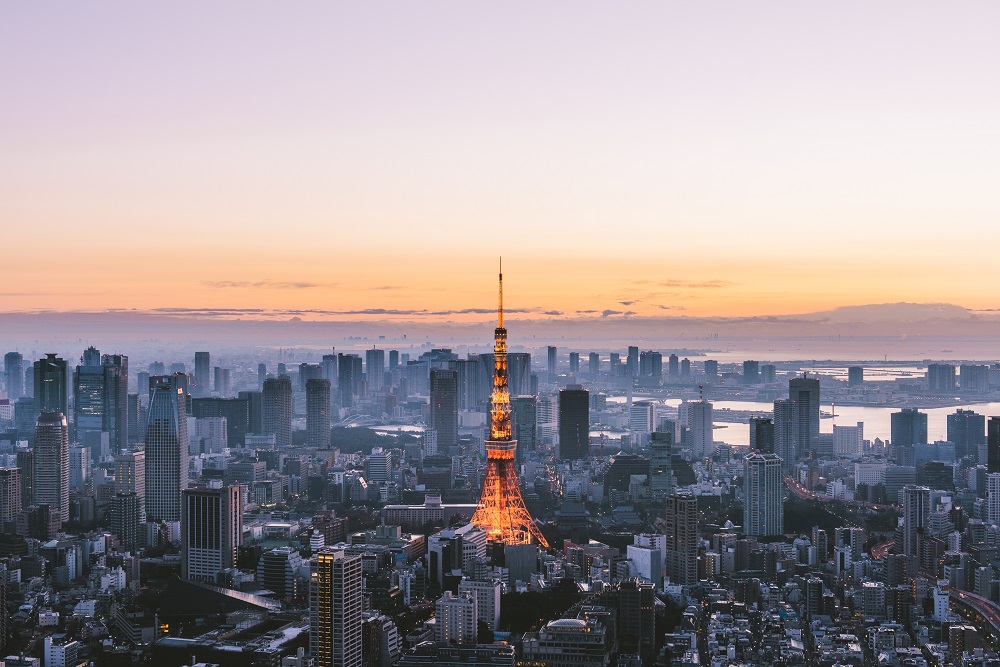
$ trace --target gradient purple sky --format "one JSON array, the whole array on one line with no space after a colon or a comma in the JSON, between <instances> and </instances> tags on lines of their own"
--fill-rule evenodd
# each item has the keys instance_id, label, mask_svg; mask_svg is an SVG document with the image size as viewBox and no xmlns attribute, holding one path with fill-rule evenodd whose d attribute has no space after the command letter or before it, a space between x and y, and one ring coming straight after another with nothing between
<instances>
[{"instance_id":1,"label":"gradient purple sky","mask_svg":"<svg viewBox=\"0 0 1000 667\"><path fill-rule=\"evenodd\" d=\"M720 315L795 313L859 303L947 301L974 308L1000 308L995 292L1000 220L1000 2L884 2L624 3L559 2L279 3L241 2L4 3L0 8L0 219L6 244L0 310L191 307L460 309L492 306L495 257L502 251L511 292L524 308Z\"/></svg>"}]
</instances>

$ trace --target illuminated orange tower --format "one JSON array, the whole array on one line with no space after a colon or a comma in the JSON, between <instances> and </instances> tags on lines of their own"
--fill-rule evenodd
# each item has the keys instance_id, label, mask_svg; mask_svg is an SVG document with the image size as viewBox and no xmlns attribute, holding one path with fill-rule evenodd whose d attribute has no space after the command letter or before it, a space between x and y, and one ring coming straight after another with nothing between
<instances>
[{"instance_id":1,"label":"illuminated orange tower","mask_svg":"<svg viewBox=\"0 0 1000 667\"><path fill-rule=\"evenodd\" d=\"M536 542L547 548L547 542L527 510L520 490L514 458L517 442L512 438L511 411L508 383L507 356L507 332L504 326L503 311L502 265L499 280L498 325L495 330L494 367L490 429L490 438L486 442L488 461L479 507L472 518L472 522L486 532L490 542L515 545Z\"/></svg>"}]
</instances>

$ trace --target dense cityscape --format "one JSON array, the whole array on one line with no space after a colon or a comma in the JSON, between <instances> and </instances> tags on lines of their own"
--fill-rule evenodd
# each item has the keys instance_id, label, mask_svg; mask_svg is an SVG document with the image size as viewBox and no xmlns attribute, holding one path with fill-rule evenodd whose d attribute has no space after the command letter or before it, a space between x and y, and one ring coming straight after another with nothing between
<instances>
[{"instance_id":1,"label":"dense cityscape","mask_svg":"<svg viewBox=\"0 0 1000 667\"><path fill-rule=\"evenodd\" d=\"M347 350L261 349L257 354L196 351L191 359L142 362L87 346L76 363L52 352L33 360L14 350L4 356L0 490L3 652L6 665L56 667L96 664L315 666L511 665L540 666L765 665L997 665L1000 610L1000 419L974 411L1000 394L1000 364L956 362L849 364L718 362L708 350L581 351L548 346L535 350L508 351L501 278L493 352L458 353L429 343L397 349L385 341ZM853 406L889 413L889 437L866 437L865 422L839 423L837 411Z\"/></svg>"}]
</instances>

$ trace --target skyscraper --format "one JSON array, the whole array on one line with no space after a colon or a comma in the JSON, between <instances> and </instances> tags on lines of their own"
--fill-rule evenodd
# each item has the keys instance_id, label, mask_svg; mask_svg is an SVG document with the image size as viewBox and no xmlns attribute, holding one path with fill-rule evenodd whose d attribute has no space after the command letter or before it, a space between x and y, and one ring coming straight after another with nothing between
<instances>
[{"instance_id":1,"label":"skyscraper","mask_svg":"<svg viewBox=\"0 0 1000 667\"><path fill-rule=\"evenodd\" d=\"M798 450L800 456L809 453L815 453L819 445L820 419L820 383L818 378L801 377L789 379L789 399L795 403L795 411L797 416L798 440Z\"/></svg>"},{"instance_id":2,"label":"skyscraper","mask_svg":"<svg viewBox=\"0 0 1000 667\"><path fill-rule=\"evenodd\" d=\"M863 386L864 381L864 368L860 366L852 366L848 368L848 386L851 388Z\"/></svg>"},{"instance_id":3,"label":"skyscraper","mask_svg":"<svg viewBox=\"0 0 1000 667\"><path fill-rule=\"evenodd\" d=\"M911 408L907 408L891 414L891 442L894 447L908 446L928 443L927 414Z\"/></svg>"},{"instance_id":4,"label":"skyscraper","mask_svg":"<svg viewBox=\"0 0 1000 667\"><path fill-rule=\"evenodd\" d=\"M578 376L580 371L580 356L578 352L570 352L569 357L569 372L574 378Z\"/></svg>"},{"instance_id":5,"label":"skyscraper","mask_svg":"<svg viewBox=\"0 0 1000 667\"><path fill-rule=\"evenodd\" d=\"M670 353L668 360L668 372L671 378L677 378L679 375L679 357L674 353Z\"/></svg>"},{"instance_id":6,"label":"skyscraper","mask_svg":"<svg viewBox=\"0 0 1000 667\"><path fill-rule=\"evenodd\" d=\"M533 395L515 396L511 398L513 438L518 442L515 459L519 463L523 461L524 452L534 452L537 448L537 397Z\"/></svg>"},{"instance_id":7,"label":"skyscraper","mask_svg":"<svg viewBox=\"0 0 1000 667\"><path fill-rule=\"evenodd\" d=\"M919 557L918 546L918 536L922 536L927 528L930 512L930 488L912 485L906 485L903 490L903 513L904 517L903 528L903 552L906 556Z\"/></svg>"},{"instance_id":8,"label":"skyscraper","mask_svg":"<svg viewBox=\"0 0 1000 667\"><path fill-rule=\"evenodd\" d=\"M361 379L361 357L351 354L338 354L338 385L340 396L340 405L344 408L353 407L355 398L358 396Z\"/></svg>"},{"instance_id":9,"label":"skyscraper","mask_svg":"<svg viewBox=\"0 0 1000 667\"><path fill-rule=\"evenodd\" d=\"M673 584L692 585L698 583L698 520L697 499L691 494L670 494L665 498L666 538L666 573Z\"/></svg>"},{"instance_id":10,"label":"skyscraper","mask_svg":"<svg viewBox=\"0 0 1000 667\"><path fill-rule=\"evenodd\" d=\"M283 450L291 447L291 426L293 407L292 385L289 377L280 377L278 378L269 378L265 380L262 395L262 425L264 434L275 434L276 449Z\"/></svg>"},{"instance_id":11,"label":"skyscraper","mask_svg":"<svg viewBox=\"0 0 1000 667\"><path fill-rule=\"evenodd\" d=\"M129 434L128 425L128 357L123 355L102 355L92 346L85 352L82 365L76 367L74 374L74 424L77 441L86 444L96 443L102 431L108 433L108 443L112 453L116 453L127 447ZM99 457L109 452L95 452L95 457Z\"/></svg>"},{"instance_id":12,"label":"skyscraper","mask_svg":"<svg viewBox=\"0 0 1000 667\"><path fill-rule=\"evenodd\" d=\"M344 550L327 547L319 551L310 561L310 652L316 662L316 667L362 667L362 586L361 555L347 555Z\"/></svg>"},{"instance_id":13,"label":"skyscraper","mask_svg":"<svg viewBox=\"0 0 1000 667\"><path fill-rule=\"evenodd\" d=\"M1000 473L1000 417L990 417L987 427L988 432L987 437L987 461L988 473Z\"/></svg>"},{"instance_id":14,"label":"skyscraper","mask_svg":"<svg viewBox=\"0 0 1000 667\"><path fill-rule=\"evenodd\" d=\"M36 418L43 412L57 412L64 415L68 414L67 385L67 362L50 352L46 357L35 362L33 367L34 377L34 402Z\"/></svg>"},{"instance_id":15,"label":"skyscraper","mask_svg":"<svg viewBox=\"0 0 1000 667\"><path fill-rule=\"evenodd\" d=\"M0 468L0 522L7 523L15 521L22 508L22 499L21 470L16 467Z\"/></svg>"},{"instance_id":16,"label":"skyscraper","mask_svg":"<svg viewBox=\"0 0 1000 667\"><path fill-rule=\"evenodd\" d=\"M672 433L658 431L651 433L650 484L650 492L653 498L658 500L667 496L673 492L672 452L673 440Z\"/></svg>"},{"instance_id":17,"label":"skyscraper","mask_svg":"<svg viewBox=\"0 0 1000 667\"><path fill-rule=\"evenodd\" d=\"M374 348L366 350L365 359L365 366L366 380L369 393L375 393L382 389L384 384L385 362L385 352L381 349Z\"/></svg>"},{"instance_id":18,"label":"skyscraper","mask_svg":"<svg viewBox=\"0 0 1000 667\"><path fill-rule=\"evenodd\" d=\"M697 401L685 401L681 406L685 416L683 421L689 429L691 446L694 457L701 459L711 456L714 452L713 405L703 398Z\"/></svg>"},{"instance_id":19,"label":"skyscraper","mask_svg":"<svg viewBox=\"0 0 1000 667\"><path fill-rule=\"evenodd\" d=\"M437 441L438 451L448 453L451 447L456 447L458 443L458 374L457 370L430 369L430 425L437 433Z\"/></svg>"},{"instance_id":20,"label":"skyscraper","mask_svg":"<svg viewBox=\"0 0 1000 667\"><path fill-rule=\"evenodd\" d=\"M329 448L331 440L331 416L330 412L331 394L330 380L326 379L309 379L306 385L306 400L307 406L306 424L307 436L306 441L309 448Z\"/></svg>"},{"instance_id":21,"label":"skyscraper","mask_svg":"<svg viewBox=\"0 0 1000 667\"><path fill-rule=\"evenodd\" d=\"M182 512L181 491L188 487L188 438L186 402L187 377L181 373L168 376L155 376L150 378L150 397L145 436L145 460L146 468L145 491L145 510L149 520L174 522L180 521Z\"/></svg>"},{"instance_id":22,"label":"skyscraper","mask_svg":"<svg viewBox=\"0 0 1000 667\"><path fill-rule=\"evenodd\" d=\"M24 370L23 369L23 356L17 352L8 352L4 358L5 385L7 396L12 402L23 395Z\"/></svg>"},{"instance_id":23,"label":"skyscraper","mask_svg":"<svg viewBox=\"0 0 1000 667\"><path fill-rule=\"evenodd\" d=\"M639 371L640 383L645 386L659 386L662 382L662 353L654 351L645 351L640 353L639 360Z\"/></svg>"},{"instance_id":24,"label":"skyscraper","mask_svg":"<svg viewBox=\"0 0 1000 667\"><path fill-rule=\"evenodd\" d=\"M241 486L235 485L222 488L188 488L183 491L183 513L181 519L182 578L214 584L220 571L235 567L238 548L242 542L243 524L242 495Z\"/></svg>"},{"instance_id":25,"label":"skyscraper","mask_svg":"<svg viewBox=\"0 0 1000 667\"><path fill-rule=\"evenodd\" d=\"M775 449L775 426L774 422L771 418L757 417L750 417L750 448L765 453L777 453Z\"/></svg>"},{"instance_id":26,"label":"skyscraper","mask_svg":"<svg viewBox=\"0 0 1000 667\"><path fill-rule=\"evenodd\" d=\"M950 393L955 391L956 387L956 369L954 365L950 364L929 364L926 375L929 391L937 393Z\"/></svg>"},{"instance_id":27,"label":"skyscraper","mask_svg":"<svg viewBox=\"0 0 1000 667\"><path fill-rule=\"evenodd\" d=\"M557 375L556 371L557 369L557 347L553 346L547 346L547 364L548 382L554 382Z\"/></svg>"},{"instance_id":28,"label":"skyscraper","mask_svg":"<svg viewBox=\"0 0 1000 667\"><path fill-rule=\"evenodd\" d=\"M748 360L743 362L743 384L749 385L760 384L760 379L759 362L754 360Z\"/></svg>"},{"instance_id":29,"label":"skyscraper","mask_svg":"<svg viewBox=\"0 0 1000 667\"><path fill-rule=\"evenodd\" d=\"M784 531L783 514L783 479L781 458L774 454L757 454L749 454L744 460L744 535L757 537L782 535Z\"/></svg>"},{"instance_id":30,"label":"skyscraper","mask_svg":"<svg viewBox=\"0 0 1000 667\"><path fill-rule=\"evenodd\" d=\"M115 490L117 494L135 494L138 504L137 511L139 523L145 523L146 463L144 449L140 448L134 450L122 452L115 457Z\"/></svg>"},{"instance_id":31,"label":"skyscraper","mask_svg":"<svg viewBox=\"0 0 1000 667\"><path fill-rule=\"evenodd\" d=\"M589 373L592 378L596 379L600 373L600 355L594 351L589 354Z\"/></svg>"},{"instance_id":32,"label":"skyscraper","mask_svg":"<svg viewBox=\"0 0 1000 667\"><path fill-rule=\"evenodd\" d=\"M779 399L774 401L773 407L774 423L774 452L790 467L800 456L798 431L799 433L798 413L796 404L791 399Z\"/></svg>"},{"instance_id":33,"label":"skyscraper","mask_svg":"<svg viewBox=\"0 0 1000 667\"><path fill-rule=\"evenodd\" d=\"M965 455L974 454L978 455L978 447L986 442L986 420L984 416L970 410L959 409L947 416L947 440L956 444L956 456L960 458Z\"/></svg>"},{"instance_id":34,"label":"skyscraper","mask_svg":"<svg viewBox=\"0 0 1000 667\"><path fill-rule=\"evenodd\" d=\"M207 396L211 394L211 368L210 353L205 350L200 352L195 352L194 372L193 383L196 389L196 394L202 396Z\"/></svg>"},{"instance_id":35,"label":"skyscraper","mask_svg":"<svg viewBox=\"0 0 1000 667\"><path fill-rule=\"evenodd\" d=\"M65 522L69 520L69 441L68 424L64 415L58 412L42 411L36 423L36 432L34 450L34 502L38 505L46 505Z\"/></svg>"},{"instance_id":36,"label":"skyscraper","mask_svg":"<svg viewBox=\"0 0 1000 667\"><path fill-rule=\"evenodd\" d=\"M531 355L527 353L508 353L508 376L509 388L511 395L527 395L533 393L531 387Z\"/></svg>"},{"instance_id":37,"label":"skyscraper","mask_svg":"<svg viewBox=\"0 0 1000 667\"><path fill-rule=\"evenodd\" d=\"M639 348L636 346L629 346L627 350L626 367L626 375L633 378L637 377L639 372Z\"/></svg>"},{"instance_id":38,"label":"skyscraper","mask_svg":"<svg viewBox=\"0 0 1000 667\"><path fill-rule=\"evenodd\" d=\"M586 459L589 455L589 392L580 385L569 385L559 392L559 458L566 460L579 460Z\"/></svg>"}]
</instances>

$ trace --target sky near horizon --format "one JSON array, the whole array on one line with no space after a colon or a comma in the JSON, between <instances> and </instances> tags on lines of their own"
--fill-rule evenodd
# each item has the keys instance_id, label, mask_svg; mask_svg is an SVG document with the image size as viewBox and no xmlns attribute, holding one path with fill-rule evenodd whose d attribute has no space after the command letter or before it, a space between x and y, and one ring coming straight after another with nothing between
<instances>
[{"instance_id":1,"label":"sky near horizon","mask_svg":"<svg viewBox=\"0 0 1000 667\"><path fill-rule=\"evenodd\" d=\"M316 317L358 317L375 309L390 317L473 318L494 306L497 256L503 255L508 306L532 314L741 316L809 312L868 302L948 302L975 309L998 309L996 248L1000 238L1000 6L995 2L733 2L283 3L241 2L100 2L4 3L0 8L0 224L4 241L0 311L201 308L322 310Z\"/></svg>"}]
</instances>

